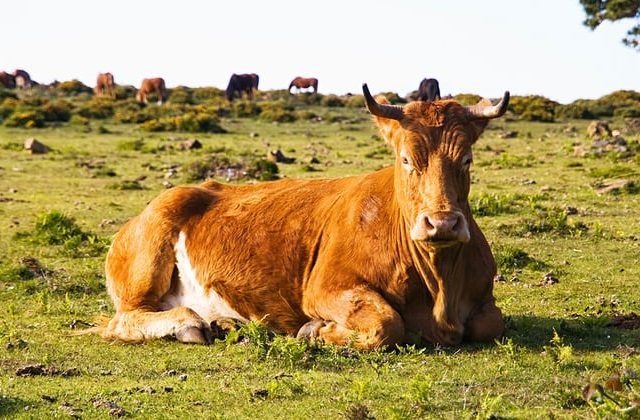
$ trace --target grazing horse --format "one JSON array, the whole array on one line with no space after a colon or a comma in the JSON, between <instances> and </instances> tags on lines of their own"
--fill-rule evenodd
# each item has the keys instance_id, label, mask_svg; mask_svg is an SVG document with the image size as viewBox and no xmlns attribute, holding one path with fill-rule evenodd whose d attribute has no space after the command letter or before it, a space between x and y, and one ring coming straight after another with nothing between
<instances>
[{"instance_id":1,"label":"grazing horse","mask_svg":"<svg viewBox=\"0 0 640 420\"><path fill-rule=\"evenodd\" d=\"M253 89L258 90L259 77L256 73L246 74L237 74L233 73L231 77L228 86L226 90L226 96L229 101L233 101L236 91L241 98L243 92L245 92L250 100L253 98Z\"/></svg>"},{"instance_id":2,"label":"grazing horse","mask_svg":"<svg viewBox=\"0 0 640 420\"><path fill-rule=\"evenodd\" d=\"M441 99L438 80L432 78L424 78L420 83L418 91L418 100L423 101L432 101Z\"/></svg>"},{"instance_id":3,"label":"grazing horse","mask_svg":"<svg viewBox=\"0 0 640 420\"><path fill-rule=\"evenodd\" d=\"M113 75L108 72L106 73L99 73L97 77L96 85L94 91L96 96L107 96L113 98L116 96L115 91L115 83Z\"/></svg>"},{"instance_id":4,"label":"grazing horse","mask_svg":"<svg viewBox=\"0 0 640 420\"><path fill-rule=\"evenodd\" d=\"M151 78L149 79L143 79L141 86L136 95L136 99L140 102L147 103L147 96L151 93L156 93L158 97L158 105L161 105L167 99L168 95L166 88L164 78Z\"/></svg>"},{"instance_id":5,"label":"grazing horse","mask_svg":"<svg viewBox=\"0 0 640 420\"><path fill-rule=\"evenodd\" d=\"M106 260L106 287L117 311L110 321L86 332L97 332L107 339L141 343L154 338L173 337L182 342L208 344L213 340L212 323L229 325L229 319L263 322L271 331L365 349L416 341L455 345L464 340L490 342L502 334L505 322L492 294L496 265L490 246L473 218L468 199L471 177L472 148L490 120L505 114L510 96L508 91L496 106L485 100L474 106L465 107L455 101L412 102L402 107L391 105L381 97L377 102L364 84L365 102L386 142L395 150L395 165L367 174L333 179L291 179L241 186L211 182L172 188L155 197L139 215L127 221L114 238Z\"/></svg>"},{"instance_id":6,"label":"grazing horse","mask_svg":"<svg viewBox=\"0 0 640 420\"><path fill-rule=\"evenodd\" d=\"M15 79L15 84L17 88L22 89L26 89L30 88L33 84L32 79L31 81L30 75L24 70L18 69L14 71L13 75Z\"/></svg>"},{"instance_id":7,"label":"grazing horse","mask_svg":"<svg viewBox=\"0 0 640 420\"><path fill-rule=\"evenodd\" d=\"M15 77L11 74L4 71L0 71L0 87L3 87L8 89L12 89L16 87L16 84Z\"/></svg>"},{"instance_id":8,"label":"grazing horse","mask_svg":"<svg viewBox=\"0 0 640 420\"><path fill-rule=\"evenodd\" d=\"M296 87L297 91L300 91L301 89L312 88L314 93L317 93L318 82L318 78L309 78L295 77L291 82L288 89L291 94L291 87Z\"/></svg>"}]
</instances>

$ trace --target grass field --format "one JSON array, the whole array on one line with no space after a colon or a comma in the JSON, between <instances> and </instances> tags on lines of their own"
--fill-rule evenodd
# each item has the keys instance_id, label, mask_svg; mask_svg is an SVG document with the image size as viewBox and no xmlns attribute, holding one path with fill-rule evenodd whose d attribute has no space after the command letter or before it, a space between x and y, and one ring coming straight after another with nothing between
<instances>
[{"instance_id":1,"label":"grass field","mask_svg":"<svg viewBox=\"0 0 640 420\"><path fill-rule=\"evenodd\" d=\"M250 324L210 346L188 346L164 339L143 345L110 344L94 336L72 335L100 315L112 315L113 308L104 286L104 254L113 234L166 186L195 182L215 162L226 162L223 178L251 168L271 150L279 149L297 162L278 165L280 178L332 177L369 172L391 164L394 156L377 134L364 108L332 108L331 116L279 124L262 119L221 117L220 125L227 133L154 133L109 119L79 124L57 124L38 129L0 127L0 417L73 417L92 418L124 415L142 418L541 418L637 418L640 414L640 376L640 342L640 321L632 316L640 311L640 175L639 134L622 131L628 147L625 153L594 148L585 133L588 121L528 122L509 118L493 121L475 147L471 201L476 218L492 246L502 277L495 285L496 298L508 321L505 336L496 343L454 347L399 348L368 353L271 336L259 324ZM35 137L52 149L48 154L35 155L21 149L27 137ZM621 190L598 194L597 189L621 178L628 181ZM197 138L204 146L199 150L179 150L180 141ZM307 111L326 116L326 108L309 104ZM612 128L624 130L624 120L614 120ZM503 138L506 131L518 132L514 138ZM250 178L227 182L261 182Z\"/></svg>"}]
</instances>

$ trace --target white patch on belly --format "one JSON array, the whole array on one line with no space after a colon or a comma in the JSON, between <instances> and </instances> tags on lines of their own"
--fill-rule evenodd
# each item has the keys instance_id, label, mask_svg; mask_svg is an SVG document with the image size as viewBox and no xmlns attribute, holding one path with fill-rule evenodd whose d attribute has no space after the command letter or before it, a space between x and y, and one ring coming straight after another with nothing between
<instances>
[{"instance_id":1,"label":"white patch on belly","mask_svg":"<svg viewBox=\"0 0 640 420\"><path fill-rule=\"evenodd\" d=\"M175 289L163 297L161 304L163 311L174 307L185 306L193 310L208 322L218 319L225 318L231 318L247 322L248 320L235 311L216 291L212 289L207 293L197 279L196 272L189 259L186 246L186 236L184 232L180 232L178 241L175 246L176 264L179 274L179 283Z\"/></svg>"}]
</instances>

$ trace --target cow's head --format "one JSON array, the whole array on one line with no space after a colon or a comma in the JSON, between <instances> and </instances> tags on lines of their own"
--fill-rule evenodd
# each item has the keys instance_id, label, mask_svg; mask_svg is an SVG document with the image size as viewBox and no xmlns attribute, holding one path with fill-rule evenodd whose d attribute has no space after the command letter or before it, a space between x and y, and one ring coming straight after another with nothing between
<instances>
[{"instance_id":1,"label":"cow's head","mask_svg":"<svg viewBox=\"0 0 640 420\"><path fill-rule=\"evenodd\" d=\"M470 214L468 200L470 181L469 171L472 160L472 146L485 128L489 119L499 117L506 112L510 94L506 91L503 98L496 106L485 100L474 106L465 107L452 100L432 102L412 102L402 107L391 105L382 97L377 103L364 84L363 89L367 107L373 115L382 135L395 149L395 187L397 199L404 217L408 222L411 240L424 242L433 248L440 248L470 241L469 220Z\"/></svg>"}]
</instances>

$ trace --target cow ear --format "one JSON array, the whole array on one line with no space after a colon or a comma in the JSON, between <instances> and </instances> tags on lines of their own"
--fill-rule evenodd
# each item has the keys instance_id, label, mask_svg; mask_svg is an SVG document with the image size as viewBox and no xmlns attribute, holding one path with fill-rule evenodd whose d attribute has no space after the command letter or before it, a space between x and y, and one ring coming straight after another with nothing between
<instances>
[{"instance_id":1,"label":"cow ear","mask_svg":"<svg viewBox=\"0 0 640 420\"><path fill-rule=\"evenodd\" d=\"M397 120L375 116L374 115L374 120L378 128L386 143L390 144L395 145L393 137L394 132L401 126ZM389 101L383 96L378 96L374 99L380 104L389 104Z\"/></svg>"},{"instance_id":2,"label":"cow ear","mask_svg":"<svg viewBox=\"0 0 640 420\"><path fill-rule=\"evenodd\" d=\"M489 121L488 119L483 119L479 120L475 120L471 121L471 126L473 127L475 136L473 142L474 144L481 135L487 126Z\"/></svg>"},{"instance_id":3,"label":"cow ear","mask_svg":"<svg viewBox=\"0 0 640 420\"><path fill-rule=\"evenodd\" d=\"M479 119L475 119L471 120L471 124L475 132L475 137L474 144L481 135L487 126L489 121L489 118L481 118ZM490 100L486 99L481 99L476 106L491 106L492 104Z\"/></svg>"}]
</instances>

